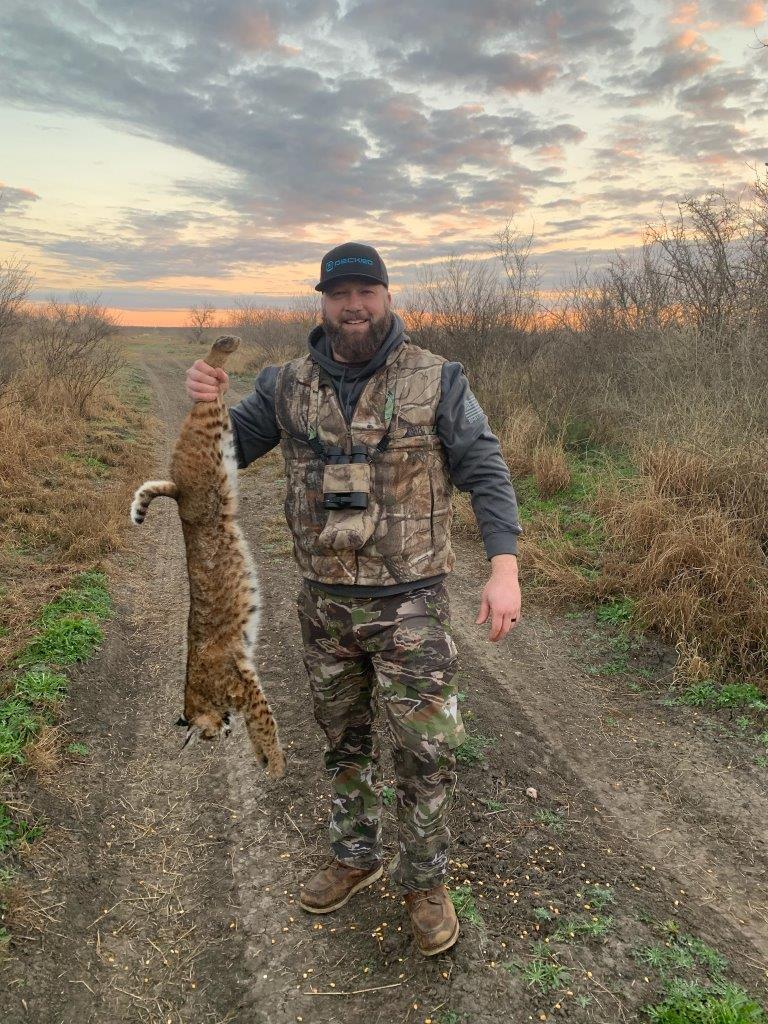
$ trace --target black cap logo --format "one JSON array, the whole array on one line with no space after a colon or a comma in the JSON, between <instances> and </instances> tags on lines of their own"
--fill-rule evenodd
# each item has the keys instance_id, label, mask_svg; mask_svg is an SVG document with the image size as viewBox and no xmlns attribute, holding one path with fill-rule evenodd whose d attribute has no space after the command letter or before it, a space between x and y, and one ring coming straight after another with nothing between
<instances>
[{"instance_id":1,"label":"black cap logo","mask_svg":"<svg viewBox=\"0 0 768 1024\"><path fill-rule=\"evenodd\" d=\"M337 246L326 254L321 261L321 269L320 280L314 289L323 291L332 284L344 278L355 277L373 281L388 287L388 275L382 259L373 247L360 243L350 242Z\"/></svg>"}]
</instances>

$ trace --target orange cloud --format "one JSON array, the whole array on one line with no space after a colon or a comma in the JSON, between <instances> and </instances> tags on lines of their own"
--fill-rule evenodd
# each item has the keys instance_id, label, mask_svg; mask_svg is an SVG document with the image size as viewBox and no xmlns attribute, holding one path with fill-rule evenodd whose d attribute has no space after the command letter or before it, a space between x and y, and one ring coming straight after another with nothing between
<instances>
[{"instance_id":1,"label":"orange cloud","mask_svg":"<svg viewBox=\"0 0 768 1024\"><path fill-rule=\"evenodd\" d=\"M742 9L741 16L741 20L743 24L749 27L755 27L767 19L766 4L761 0L753 0L753 2L746 3Z\"/></svg>"},{"instance_id":2,"label":"orange cloud","mask_svg":"<svg viewBox=\"0 0 768 1024\"><path fill-rule=\"evenodd\" d=\"M693 25L697 20L699 13L699 6L698 2L680 3L676 8L669 20L671 24L680 25Z\"/></svg>"}]
</instances>

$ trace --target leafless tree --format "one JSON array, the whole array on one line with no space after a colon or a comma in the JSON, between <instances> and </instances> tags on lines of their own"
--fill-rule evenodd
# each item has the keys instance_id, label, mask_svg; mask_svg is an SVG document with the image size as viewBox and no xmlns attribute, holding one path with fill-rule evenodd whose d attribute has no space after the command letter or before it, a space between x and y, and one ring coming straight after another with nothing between
<instances>
[{"instance_id":1,"label":"leafless tree","mask_svg":"<svg viewBox=\"0 0 768 1024\"><path fill-rule=\"evenodd\" d=\"M198 344L206 337L208 331L216 326L216 308L208 302L204 302L198 305L194 305L189 308L187 323L190 342Z\"/></svg>"}]
</instances>

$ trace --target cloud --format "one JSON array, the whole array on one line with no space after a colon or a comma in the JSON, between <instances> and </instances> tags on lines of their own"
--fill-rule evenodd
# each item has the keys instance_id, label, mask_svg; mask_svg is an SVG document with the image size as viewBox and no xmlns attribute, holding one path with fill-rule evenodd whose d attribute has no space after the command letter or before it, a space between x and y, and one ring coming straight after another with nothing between
<instances>
[{"instance_id":1,"label":"cloud","mask_svg":"<svg viewBox=\"0 0 768 1024\"><path fill-rule=\"evenodd\" d=\"M0 213L10 211L22 211L32 203L38 201L41 197L30 189L10 186L0 182Z\"/></svg>"},{"instance_id":2,"label":"cloud","mask_svg":"<svg viewBox=\"0 0 768 1024\"><path fill-rule=\"evenodd\" d=\"M195 153L233 171L241 180L238 188L222 191L223 200L238 201L240 213L266 228L288 230L307 223L328 224L374 212L385 217L429 208L432 213L468 214L484 203L489 173L504 183L498 198L509 215L542 179L511 158L510 147L561 145L584 136L573 125L538 123L529 113L489 114L478 104L431 108L416 92L400 89L380 77L343 73L332 79L307 66L275 61L266 53L257 62L238 59L230 43L229 61L211 57L227 40L220 9L214 24L208 15L189 29L189 40L182 37L194 12L177 1L160 10L147 7L147 22L133 12L141 33L134 35L121 8L99 4L97 12L112 19L109 32L78 33L42 10L20 5L4 22L5 53L0 68L0 91L15 103L94 116ZM273 4L275 24L288 25L288 13L298 23L301 8L316 16L332 14L332 6L307 0L283 10ZM211 29L207 56L197 65L189 52L204 27ZM159 33L145 51L137 44L149 36L148 23ZM243 6L224 5L228 26Z\"/></svg>"}]
</instances>

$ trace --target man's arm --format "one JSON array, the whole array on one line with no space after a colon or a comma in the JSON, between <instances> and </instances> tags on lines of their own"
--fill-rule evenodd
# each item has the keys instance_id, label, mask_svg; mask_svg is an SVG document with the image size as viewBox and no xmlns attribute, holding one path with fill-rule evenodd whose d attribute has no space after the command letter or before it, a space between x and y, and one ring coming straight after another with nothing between
<instances>
[{"instance_id":1,"label":"man's arm","mask_svg":"<svg viewBox=\"0 0 768 1024\"><path fill-rule=\"evenodd\" d=\"M279 443L280 435L275 413L275 389L279 367L270 366L263 369L256 379L253 392L229 410L238 465L241 469L272 449ZM198 360L187 370L186 381L187 394L194 401L211 401L228 390L230 380L222 368L212 368L202 360Z\"/></svg>"},{"instance_id":2,"label":"man's arm","mask_svg":"<svg viewBox=\"0 0 768 1024\"><path fill-rule=\"evenodd\" d=\"M520 618L520 593L517 575L517 539L522 530L519 520L516 498L498 440L490 429L487 418L472 392L462 368L459 363L446 363L443 368L441 398L437 412L437 432L446 452L451 480L458 489L469 492L492 571L482 595L477 623L482 624L491 616L490 640L500 640Z\"/></svg>"},{"instance_id":3,"label":"man's arm","mask_svg":"<svg viewBox=\"0 0 768 1024\"><path fill-rule=\"evenodd\" d=\"M274 448L280 441L280 432L275 413L275 392L279 366L268 366L263 369L256 378L253 391L236 405L230 408L230 420L232 424L238 467L242 469Z\"/></svg>"}]
</instances>

